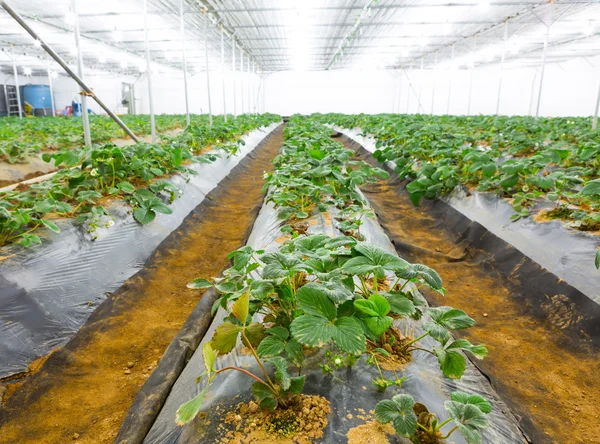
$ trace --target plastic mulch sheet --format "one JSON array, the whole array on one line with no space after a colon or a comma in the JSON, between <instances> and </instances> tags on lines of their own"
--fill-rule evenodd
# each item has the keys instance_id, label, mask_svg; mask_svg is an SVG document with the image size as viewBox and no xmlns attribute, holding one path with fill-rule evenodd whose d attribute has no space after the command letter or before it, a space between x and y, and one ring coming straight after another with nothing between
<instances>
[{"instance_id":1,"label":"plastic mulch sheet","mask_svg":"<svg viewBox=\"0 0 600 444\"><path fill-rule=\"evenodd\" d=\"M190 165L198 174L188 179L176 175L169 180L183 192L171 205L172 215L158 215L153 223L143 226L133 220L129 208L122 203L112 203L108 210L114 215L114 225L108 228L99 228L96 233L97 239L93 241L83 228L74 226L68 219L57 222L61 229L59 234L43 232L48 237L42 244L26 249L16 246L4 248L0 261L0 379L25 371L31 362L67 342L86 321L95 308L106 298L107 293L113 292L141 268L156 248L183 220L231 171L236 165L280 124L276 123L243 136L245 143L235 156L227 157L223 154L214 163Z\"/></svg>"},{"instance_id":2,"label":"plastic mulch sheet","mask_svg":"<svg viewBox=\"0 0 600 444\"><path fill-rule=\"evenodd\" d=\"M517 282L520 294L531 302L533 311L573 337L600 345L600 275L594 265L594 256L599 241L598 236L564 227L559 221L538 224L532 218L511 222L512 208L507 201L493 193L474 192L467 194L460 188L441 199L422 202L421 206L440 223L443 228L458 241L466 239L471 246L490 253L495 269L511 282ZM375 151L375 139L369 136L361 136L361 129L345 129L333 126L335 130L345 135L360 147L371 153ZM386 162L389 168L394 169L394 162Z\"/></svg>"},{"instance_id":3,"label":"plastic mulch sheet","mask_svg":"<svg viewBox=\"0 0 600 444\"><path fill-rule=\"evenodd\" d=\"M389 398L398 391L411 394L416 400L423 403L443 420L447 417L443 404L451 392L458 390L480 394L492 401L493 411L489 417L491 426L484 431L483 442L500 444L521 443L525 441L516 421L506 405L498 397L486 378L470 362L462 379L456 382L443 377L436 359L427 353L413 352L413 359L401 374L407 378L401 389L389 389L383 393L377 391L370 381L377 375L376 370L361 361L351 368L334 371L333 375L323 375L318 364L322 362L323 350L319 354L308 357L302 372L307 375L304 393L322 395L330 401L332 412L329 416L329 423L320 442L329 443L346 443L348 430L365 422L356 417L357 409L372 410L378 401ZM251 380L238 372L227 372L217 377L207 395L203 409L207 416L183 427L175 426L175 414L179 406L200 392L203 388L204 380L197 384L196 379L203 371L202 345L211 339L215 330L223 321L224 311L219 309L212 324L195 353L175 383L161 411L145 440L144 444L199 443L218 442L222 435L217 430L219 423L215 415L217 405L221 411L241 401L249 401ZM251 235L247 244L256 249L275 251L283 241L280 230L281 224L271 203L264 205L256 221ZM393 246L376 220L367 220L361 230L368 241L396 255ZM217 358L217 368L234 365L258 372L254 359L246 354L241 353L241 342L230 354ZM331 213L314 215L309 221L309 234L323 233L333 236L342 234L333 226ZM465 444L463 437L455 433L450 440L456 443ZM415 330L415 326L398 324L398 328Z\"/></svg>"}]
</instances>

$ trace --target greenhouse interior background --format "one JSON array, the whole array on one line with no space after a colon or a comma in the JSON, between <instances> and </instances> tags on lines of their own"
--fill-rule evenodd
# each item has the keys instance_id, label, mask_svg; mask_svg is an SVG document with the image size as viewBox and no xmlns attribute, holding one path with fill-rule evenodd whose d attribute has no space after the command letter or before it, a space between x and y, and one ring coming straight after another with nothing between
<instances>
[{"instance_id":1,"label":"greenhouse interior background","mask_svg":"<svg viewBox=\"0 0 600 444\"><path fill-rule=\"evenodd\" d=\"M0 0L0 444L314 444L600 444L600 128L600 0Z\"/></svg>"}]
</instances>

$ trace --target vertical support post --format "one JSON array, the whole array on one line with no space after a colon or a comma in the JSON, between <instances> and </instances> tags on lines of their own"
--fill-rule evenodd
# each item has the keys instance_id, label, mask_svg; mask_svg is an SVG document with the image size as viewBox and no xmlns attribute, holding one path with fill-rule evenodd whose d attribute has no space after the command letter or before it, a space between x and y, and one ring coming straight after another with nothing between
<instances>
[{"instance_id":1,"label":"vertical support post","mask_svg":"<svg viewBox=\"0 0 600 444\"><path fill-rule=\"evenodd\" d=\"M527 113L529 115L533 115L533 106L535 90L535 83L537 76L537 69L534 73L532 80L530 98L529 105Z\"/></svg>"},{"instance_id":2,"label":"vertical support post","mask_svg":"<svg viewBox=\"0 0 600 444\"><path fill-rule=\"evenodd\" d=\"M207 36L208 30L207 26L208 24L208 12L209 11L205 10L204 25L204 41L205 63L206 74L207 90L208 103L209 117L209 125L213 126L212 107L211 99L210 82L209 59L208 56L208 34Z\"/></svg>"},{"instance_id":3,"label":"vertical support post","mask_svg":"<svg viewBox=\"0 0 600 444\"><path fill-rule=\"evenodd\" d=\"M406 114L409 114L410 106L410 90L409 90L407 95L406 110ZM409 70L412 70L412 61L411 64L409 66ZM410 86L410 84L407 77L407 81L409 88Z\"/></svg>"},{"instance_id":4,"label":"vertical support post","mask_svg":"<svg viewBox=\"0 0 600 444\"><path fill-rule=\"evenodd\" d=\"M149 104L151 131L152 143L156 143L156 127L154 111L153 95L152 78L152 71L150 55L149 45L147 11L147 0L143 0L143 16L144 22L145 44L145 53L147 73Z\"/></svg>"},{"instance_id":5,"label":"vertical support post","mask_svg":"<svg viewBox=\"0 0 600 444\"><path fill-rule=\"evenodd\" d=\"M596 130L597 128L598 118L598 114L600 106L600 87L599 85L598 91L595 109L592 125L592 130Z\"/></svg>"},{"instance_id":6,"label":"vertical support post","mask_svg":"<svg viewBox=\"0 0 600 444\"><path fill-rule=\"evenodd\" d=\"M507 46L508 32L508 20L506 20L504 24L504 39L502 52L501 59L500 72L498 90L497 97L496 116L499 116L499 111L501 96L503 77L504 66L505 60L505 55Z\"/></svg>"},{"instance_id":7,"label":"vertical support post","mask_svg":"<svg viewBox=\"0 0 600 444\"><path fill-rule=\"evenodd\" d=\"M232 34L232 83L233 89L232 87L233 95L233 117L237 116L236 91L237 83L236 57L235 56L236 50L236 46L234 37Z\"/></svg>"},{"instance_id":8,"label":"vertical support post","mask_svg":"<svg viewBox=\"0 0 600 444\"><path fill-rule=\"evenodd\" d=\"M418 101L419 107L418 105L417 113L421 112L422 110L423 114L425 111L421 104L421 99L422 91L424 80L423 76L424 70L424 59L425 58L421 57L420 74L419 84Z\"/></svg>"},{"instance_id":9,"label":"vertical support post","mask_svg":"<svg viewBox=\"0 0 600 444\"><path fill-rule=\"evenodd\" d=\"M47 73L49 86L50 92L50 96L52 111L52 115L54 118L55 114L55 105L54 94L52 77L50 67L47 67Z\"/></svg>"},{"instance_id":10,"label":"vertical support post","mask_svg":"<svg viewBox=\"0 0 600 444\"><path fill-rule=\"evenodd\" d=\"M455 65L454 67L455 55L455 47L453 43L452 48L452 52L451 63L449 80L448 87L447 109L446 114L449 115L450 113L451 94L452 90L452 81L454 73Z\"/></svg>"},{"instance_id":11,"label":"vertical support post","mask_svg":"<svg viewBox=\"0 0 600 444\"><path fill-rule=\"evenodd\" d=\"M225 28L221 27L221 68L222 84L223 106L223 111L224 121L227 122L226 99L226 92L225 69L225 56L224 33L224 29Z\"/></svg>"},{"instance_id":12,"label":"vertical support post","mask_svg":"<svg viewBox=\"0 0 600 444\"><path fill-rule=\"evenodd\" d=\"M431 110L431 115L435 114L434 113L435 95L436 84L437 68L437 51L434 55L434 64L432 72L432 89Z\"/></svg>"},{"instance_id":13,"label":"vertical support post","mask_svg":"<svg viewBox=\"0 0 600 444\"><path fill-rule=\"evenodd\" d=\"M250 56L248 56L247 65L248 89L247 87L248 101L248 110L251 115L252 111L252 101L251 96L252 98L253 81L252 74L251 76L250 63L251 63Z\"/></svg>"},{"instance_id":14,"label":"vertical support post","mask_svg":"<svg viewBox=\"0 0 600 444\"><path fill-rule=\"evenodd\" d=\"M74 18L74 30L77 53L78 76L84 81L83 60L83 56L81 48L80 37L79 17L77 11L77 0L71 0L72 11ZM81 98L81 111L84 134L84 139L86 147L91 147L91 139L87 101L87 94L82 88L80 92Z\"/></svg>"},{"instance_id":15,"label":"vertical support post","mask_svg":"<svg viewBox=\"0 0 600 444\"><path fill-rule=\"evenodd\" d=\"M19 118L22 119L23 117L23 113L20 92L20 87L18 77L18 72L16 63L16 59L13 54L13 73L17 99L18 105ZM10 107L9 107L7 111L10 111Z\"/></svg>"},{"instance_id":16,"label":"vertical support post","mask_svg":"<svg viewBox=\"0 0 600 444\"><path fill-rule=\"evenodd\" d=\"M241 101L241 114L244 114L244 70L243 72L244 64L244 53L241 47L240 50L240 69Z\"/></svg>"},{"instance_id":17,"label":"vertical support post","mask_svg":"<svg viewBox=\"0 0 600 444\"><path fill-rule=\"evenodd\" d=\"M402 96L402 86L403 80L401 74L400 74L398 78L398 96L397 100L396 107L393 112L396 113L400 113L400 109Z\"/></svg>"},{"instance_id":18,"label":"vertical support post","mask_svg":"<svg viewBox=\"0 0 600 444\"><path fill-rule=\"evenodd\" d=\"M538 119L539 115L541 100L543 85L544 76L546 60L548 43L550 27L550 25L547 25L546 33L545 36L543 52L540 79L538 94L536 109L535 118Z\"/></svg>"},{"instance_id":19,"label":"vertical support post","mask_svg":"<svg viewBox=\"0 0 600 444\"><path fill-rule=\"evenodd\" d=\"M180 0L180 32L181 36L182 56L183 69L184 89L185 98L186 120L186 126L190 126L190 120L189 101L188 90L187 69L187 65L185 45L185 25L184 14L185 0Z\"/></svg>"}]
</instances>

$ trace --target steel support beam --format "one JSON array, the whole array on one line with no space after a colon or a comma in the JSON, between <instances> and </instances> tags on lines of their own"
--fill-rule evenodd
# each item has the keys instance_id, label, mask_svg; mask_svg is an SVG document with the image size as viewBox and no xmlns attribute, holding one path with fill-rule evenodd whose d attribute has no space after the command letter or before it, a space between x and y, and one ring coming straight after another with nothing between
<instances>
[{"instance_id":1,"label":"steel support beam","mask_svg":"<svg viewBox=\"0 0 600 444\"><path fill-rule=\"evenodd\" d=\"M243 72L244 66L244 52L243 52L240 47L240 73L241 93L241 114L244 114L244 70Z\"/></svg>"},{"instance_id":2,"label":"steel support beam","mask_svg":"<svg viewBox=\"0 0 600 444\"><path fill-rule=\"evenodd\" d=\"M597 128L598 120L598 116L600 105L600 85L599 85L597 97L594 114L592 124L592 130L596 130Z\"/></svg>"},{"instance_id":3,"label":"steel support beam","mask_svg":"<svg viewBox=\"0 0 600 444\"><path fill-rule=\"evenodd\" d=\"M224 121L227 122L226 99L226 92L225 69L225 53L224 34L224 30L221 26L221 69L222 85L223 111Z\"/></svg>"},{"instance_id":4,"label":"steel support beam","mask_svg":"<svg viewBox=\"0 0 600 444\"><path fill-rule=\"evenodd\" d=\"M154 110L153 98L152 75L152 68L151 64L149 47L148 34L147 11L147 0L143 0L143 18L144 22L145 42L145 50L147 73L149 104L151 131L152 143L156 143L156 128Z\"/></svg>"},{"instance_id":5,"label":"steel support beam","mask_svg":"<svg viewBox=\"0 0 600 444\"><path fill-rule=\"evenodd\" d=\"M236 55L235 57L236 51L236 46L234 36L231 37L232 45L232 81L233 103L233 116L236 117L237 115L236 92L237 82Z\"/></svg>"},{"instance_id":6,"label":"steel support beam","mask_svg":"<svg viewBox=\"0 0 600 444\"><path fill-rule=\"evenodd\" d=\"M78 74L81 79L84 80L84 72L83 57L80 39L80 34L79 17L77 11L77 0L71 0L71 7L74 18L74 34L77 53L77 60ZM84 90L80 91L81 101L81 114L83 125L85 146L89 148L92 146L88 111L87 96Z\"/></svg>"},{"instance_id":7,"label":"steel support beam","mask_svg":"<svg viewBox=\"0 0 600 444\"><path fill-rule=\"evenodd\" d=\"M498 116L499 112L501 97L503 78L504 69L505 57L507 47L508 33L508 20L505 21L504 32L503 49L502 49L500 69L499 81L497 97L496 112L496 116Z\"/></svg>"},{"instance_id":8,"label":"steel support beam","mask_svg":"<svg viewBox=\"0 0 600 444\"><path fill-rule=\"evenodd\" d=\"M547 52L549 35L550 27L551 26L547 25L546 30L544 44L542 59L541 71L540 78L538 93L536 108L535 118L537 119L539 116L543 86L544 77L546 61Z\"/></svg>"},{"instance_id":9,"label":"steel support beam","mask_svg":"<svg viewBox=\"0 0 600 444\"><path fill-rule=\"evenodd\" d=\"M209 121L209 125L212 126L213 124L212 109L211 97L210 84L210 74L208 54L208 34L207 27L209 18L207 12L205 12L204 21L204 43L205 61L206 73L207 95L208 99Z\"/></svg>"},{"instance_id":10,"label":"steel support beam","mask_svg":"<svg viewBox=\"0 0 600 444\"><path fill-rule=\"evenodd\" d=\"M49 86L50 92L50 96L52 111L52 115L54 118L55 114L55 108L54 91L53 84L52 75L51 71L49 67L47 67L47 73Z\"/></svg>"},{"instance_id":11,"label":"steel support beam","mask_svg":"<svg viewBox=\"0 0 600 444\"><path fill-rule=\"evenodd\" d=\"M189 102L188 88L187 69L187 64L185 42L186 42L185 33L185 20L184 16L185 12L185 0L180 0L180 34L182 50L183 77L184 83L185 106L186 112L186 126L189 126L191 121L190 117Z\"/></svg>"},{"instance_id":12,"label":"steel support beam","mask_svg":"<svg viewBox=\"0 0 600 444\"><path fill-rule=\"evenodd\" d=\"M452 47L452 51L451 62L449 79L448 88L447 107L446 114L449 115L450 113L451 96L452 88L452 80L454 75L455 65L454 67L455 55L455 46L453 43Z\"/></svg>"}]
</instances>

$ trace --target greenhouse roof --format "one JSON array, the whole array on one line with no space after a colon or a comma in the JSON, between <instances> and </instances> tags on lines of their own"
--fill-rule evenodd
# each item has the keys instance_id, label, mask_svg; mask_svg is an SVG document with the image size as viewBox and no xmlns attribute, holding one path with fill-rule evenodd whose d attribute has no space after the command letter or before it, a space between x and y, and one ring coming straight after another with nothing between
<instances>
[{"instance_id":1,"label":"greenhouse roof","mask_svg":"<svg viewBox=\"0 0 600 444\"><path fill-rule=\"evenodd\" d=\"M577 57L590 57L600 54L600 3L596 1L567 0L550 2L546 0L464 0L460 1L428 0L184 0L185 44L188 70L193 73L205 70L204 22L207 16L209 68L221 69L221 38L224 42L225 67L231 67L232 47L235 41L238 68L241 50L245 55L244 71L249 56L253 63L252 67L262 71L381 68L452 66L457 68L499 63L506 35L506 62L513 66L536 66L540 64L547 30L548 34L547 62L562 62ZM141 0L77 1L85 70L140 74L146 70L143 4ZM71 0L6 0L34 30L71 65L75 67L77 51L74 39L74 17ZM158 71L179 71L183 68L180 26L180 0L148 0L148 35L151 58ZM4 72L11 72L13 57L22 71L45 71L57 66L9 14L1 11L0 19L0 63Z\"/></svg>"}]
</instances>

